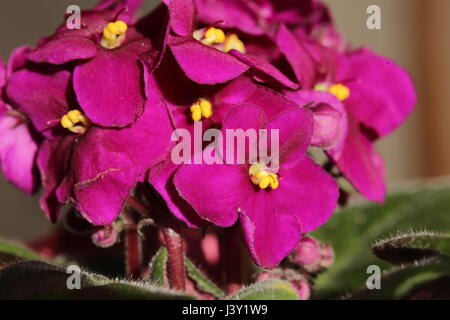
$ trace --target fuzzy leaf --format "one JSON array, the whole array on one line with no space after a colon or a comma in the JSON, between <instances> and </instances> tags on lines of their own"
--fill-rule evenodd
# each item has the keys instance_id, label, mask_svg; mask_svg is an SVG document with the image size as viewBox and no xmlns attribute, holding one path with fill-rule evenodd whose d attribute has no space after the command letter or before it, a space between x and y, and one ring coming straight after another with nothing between
<instances>
[{"instance_id":1,"label":"fuzzy leaf","mask_svg":"<svg viewBox=\"0 0 450 320\"><path fill-rule=\"evenodd\" d=\"M150 270L149 279L154 285L159 286L164 286L165 280L165 274L168 255L167 249L165 247L161 247L159 250L152 259L150 263Z\"/></svg>"},{"instance_id":2,"label":"fuzzy leaf","mask_svg":"<svg viewBox=\"0 0 450 320\"><path fill-rule=\"evenodd\" d=\"M73 273L69 273L63 268L45 263L40 261L23 261L6 267L0 271L0 300L3 299L142 299L146 300L165 299L195 299L194 297L181 293L157 287L144 283L109 279L101 275L91 273L81 270L80 279L80 289L74 289L70 290L67 285L69 277L73 276Z\"/></svg>"},{"instance_id":3,"label":"fuzzy leaf","mask_svg":"<svg viewBox=\"0 0 450 320\"><path fill-rule=\"evenodd\" d=\"M364 290L352 295L349 299L356 299L373 300L386 299L390 300L407 298L422 288L432 285L438 279L450 276L450 257L443 257L441 258L433 258L402 266L397 267L390 271L384 274L381 280L381 290ZM441 294L446 293L441 291ZM447 287L447 294L449 291Z\"/></svg>"},{"instance_id":4,"label":"fuzzy leaf","mask_svg":"<svg viewBox=\"0 0 450 320\"><path fill-rule=\"evenodd\" d=\"M389 196L384 205L372 204L349 207L338 211L334 215L326 225L311 234L323 242L332 244L335 251L336 259L334 264L329 270L318 277L316 284L317 298L334 298L359 289L363 287L368 277L367 268L371 265L378 265L383 271L391 269L390 265L374 256L371 251L372 245L379 239L383 239L399 232L406 233L412 229L419 230L432 230L439 233L450 234L450 221L449 217L450 201L450 187L440 187L410 191L406 191Z\"/></svg>"},{"instance_id":5,"label":"fuzzy leaf","mask_svg":"<svg viewBox=\"0 0 450 320\"><path fill-rule=\"evenodd\" d=\"M0 240L0 268L1 268L13 262L16 262L20 260L42 260L38 253L37 253L23 245L19 243L12 242L3 240Z\"/></svg>"},{"instance_id":6,"label":"fuzzy leaf","mask_svg":"<svg viewBox=\"0 0 450 320\"><path fill-rule=\"evenodd\" d=\"M9 265L0 270L0 299L28 299L33 298L50 291L67 290L67 280L71 274L67 273L63 268L40 261L28 260ZM82 272L80 275L80 280L81 286L88 286L104 284L109 281L103 276Z\"/></svg>"},{"instance_id":7,"label":"fuzzy leaf","mask_svg":"<svg viewBox=\"0 0 450 320\"><path fill-rule=\"evenodd\" d=\"M296 290L286 281L279 280L275 279L270 279L268 280L262 281L252 285L244 288L227 299L231 300L298 300L298 296Z\"/></svg>"},{"instance_id":8,"label":"fuzzy leaf","mask_svg":"<svg viewBox=\"0 0 450 320\"><path fill-rule=\"evenodd\" d=\"M372 251L378 258L396 265L409 263L431 257L445 255L450 255L450 236L428 232L412 232L405 234L400 234L394 237L380 241L373 246Z\"/></svg>"},{"instance_id":9,"label":"fuzzy leaf","mask_svg":"<svg viewBox=\"0 0 450 320\"><path fill-rule=\"evenodd\" d=\"M416 288L403 299L408 300L450 300L450 276L445 276L447 277L442 277L435 280L419 286Z\"/></svg>"},{"instance_id":10,"label":"fuzzy leaf","mask_svg":"<svg viewBox=\"0 0 450 320\"><path fill-rule=\"evenodd\" d=\"M206 292L211 294L217 298L221 299L225 297L225 293L214 283L205 276L194 264L191 260L186 257L185 260L185 264L186 270L190 278L195 282L197 286L201 291Z\"/></svg>"},{"instance_id":11,"label":"fuzzy leaf","mask_svg":"<svg viewBox=\"0 0 450 320\"><path fill-rule=\"evenodd\" d=\"M120 281L100 286L93 286L85 287L80 290L64 290L48 293L40 296L39 299L60 299L81 300L79 299L102 300L106 299L109 300L194 300L195 297L179 292L149 285L144 283Z\"/></svg>"}]
</instances>

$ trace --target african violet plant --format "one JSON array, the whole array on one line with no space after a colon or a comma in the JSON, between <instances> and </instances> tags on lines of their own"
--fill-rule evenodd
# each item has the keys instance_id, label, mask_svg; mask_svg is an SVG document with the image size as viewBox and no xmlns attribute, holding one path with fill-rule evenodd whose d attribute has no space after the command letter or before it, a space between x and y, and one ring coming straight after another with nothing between
<instances>
[{"instance_id":1,"label":"african violet plant","mask_svg":"<svg viewBox=\"0 0 450 320\"><path fill-rule=\"evenodd\" d=\"M413 110L417 97L409 75L392 61L365 48L351 49L340 36L325 5L315 0L224 0L166 0L144 18L136 19L141 0L105 0L81 14L81 28L69 29L64 22L53 35L41 39L35 47L20 47L12 53L7 66L1 65L0 155L4 175L12 184L31 195L41 187L40 205L48 218L90 236L90 243L61 231L23 247L4 242L0 248L5 257L0 275L5 294L21 297L98 297L238 299L308 299L316 287L318 296L328 297L363 286L364 278L358 284L326 285L334 269L316 278L333 265L335 244L339 269L343 273L341 256L345 256L345 242L369 243L344 231L359 227L351 212L341 211L312 237L307 235L328 221L339 204L344 206L350 189L342 187L343 178L370 201L384 202L386 192L383 161L372 145L399 127ZM84 270L81 290L67 291L63 266L75 260L91 270L124 278L119 281ZM416 246L417 252L426 249L438 254L418 240L433 234L411 235L406 239L380 243L376 248ZM44 286L29 288L16 277L19 273L39 274ZM233 144L239 133L246 133L239 146ZM124 273L116 259L122 257L126 261ZM337 224L343 231L339 238L333 228ZM382 215L374 212L366 219L373 220ZM312 156L322 152L326 161ZM100 261L114 261L102 267ZM237 135L228 140L230 131Z\"/></svg>"}]
</instances>

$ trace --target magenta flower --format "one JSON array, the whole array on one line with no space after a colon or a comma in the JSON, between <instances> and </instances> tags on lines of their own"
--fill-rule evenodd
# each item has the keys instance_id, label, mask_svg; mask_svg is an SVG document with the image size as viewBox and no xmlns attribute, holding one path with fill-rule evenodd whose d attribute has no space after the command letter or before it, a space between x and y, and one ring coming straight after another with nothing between
<instances>
[{"instance_id":1,"label":"magenta flower","mask_svg":"<svg viewBox=\"0 0 450 320\"><path fill-rule=\"evenodd\" d=\"M28 194L32 194L36 188L36 171L35 160L37 149L37 144L35 135L33 134L28 121L25 116L10 106L8 101L0 100L0 164L6 179L16 187L22 190ZM0 92L2 97L5 97L4 88L6 83L11 74L16 68L20 68L24 61L23 54L29 49L25 48L18 48L12 53L7 70L0 59Z\"/></svg>"},{"instance_id":2,"label":"magenta flower","mask_svg":"<svg viewBox=\"0 0 450 320\"><path fill-rule=\"evenodd\" d=\"M287 0L283 1L271 0L229 0L225 1L217 0L195 0L199 9L199 19L208 24L212 24L218 21L223 21L226 28L238 29L245 33L253 35L261 35L265 34L280 23L287 25L291 29L301 28L310 31L316 26L330 23L331 19L327 8L320 2L313 0Z\"/></svg>"},{"instance_id":3,"label":"magenta flower","mask_svg":"<svg viewBox=\"0 0 450 320\"><path fill-rule=\"evenodd\" d=\"M208 165L184 165L175 173L174 184L179 193L194 209L201 218L221 227L232 226L239 218L250 253L257 264L267 267L273 267L296 247L300 239L301 232L310 232L328 220L336 205L338 189L334 180L305 154L312 136L313 124L311 113L305 109L297 108L288 110L269 120L262 109L253 105L243 105L231 109L223 121L223 129L280 129L280 169L276 172L270 172L258 163L241 165L218 164Z\"/></svg>"},{"instance_id":4,"label":"magenta flower","mask_svg":"<svg viewBox=\"0 0 450 320\"><path fill-rule=\"evenodd\" d=\"M196 30L195 26L197 21L196 11L196 7L193 0L165 0L169 8L170 18L169 24L171 32L167 36L167 44L176 60L189 79L201 84L215 84L224 83L238 77L248 70L256 77L261 80L276 83L289 88L298 88L297 84L293 82L266 60L251 54L246 54L245 44L235 33L220 29L220 19L212 22L208 25Z\"/></svg>"},{"instance_id":5,"label":"magenta flower","mask_svg":"<svg viewBox=\"0 0 450 320\"><path fill-rule=\"evenodd\" d=\"M101 3L92 10L82 12L82 29L68 30L66 24L61 25L53 35L40 41L35 49L26 56L33 62L60 65L73 61L79 61L74 69L73 84L79 102L90 121L101 126L114 127L124 127L135 121L144 111L145 96L143 92L142 82L143 76L143 61L140 57L151 50L151 40L147 38L138 30L133 17L140 4L141 0L128 0L114 1L108 0ZM150 63L146 62L150 68Z\"/></svg>"},{"instance_id":6,"label":"magenta flower","mask_svg":"<svg viewBox=\"0 0 450 320\"><path fill-rule=\"evenodd\" d=\"M298 104L285 98L281 94L253 82L251 78L244 75L224 85L206 86L197 84L189 80L167 54L158 69L154 71L155 80L168 107L176 129L186 129L194 137L194 116L193 107L197 106L199 101L203 101L199 107L203 108L207 106L208 110L202 109L203 114L197 120L202 120L202 127L203 131L209 128L221 128L225 114L231 109L242 104L251 104L259 106L265 111L268 117L273 117L286 110L297 107ZM180 165L174 164L170 156L163 165L154 170L149 181L164 200L169 210L178 218L191 227L202 227L207 223L201 219L184 199L180 197L173 183L173 176ZM191 151L195 153L195 147L192 141ZM172 74L171 78L167 78L166 74ZM205 118L205 111L209 112Z\"/></svg>"},{"instance_id":7,"label":"magenta flower","mask_svg":"<svg viewBox=\"0 0 450 320\"><path fill-rule=\"evenodd\" d=\"M340 84L341 88L335 95L345 94L341 98L344 102L348 117L349 124L348 133L342 149L338 150L334 149L329 151L330 156L334 159L340 170L355 187L360 192L372 201L383 202L386 191L384 179L384 170L383 159L374 151L373 142L389 134L405 121L414 108L417 99L415 89L410 77L404 70L389 59L379 56L366 49L362 49L348 53L341 57L335 83Z\"/></svg>"},{"instance_id":8,"label":"magenta flower","mask_svg":"<svg viewBox=\"0 0 450 320\"><path fill-rule=\"evenodd\" d=\"M93 224L100 225L110 224L120 213L124 206L130 192L139 181L144 181L147 171L154 165L163 160L170 147L170 134L172 129L166 106L159 97L157 89L152 87L148 80L148 70L143 74L142 85L145 89L145 111L132 125L121 129L106 128L98 126L87 117L83 108L79 108L71 80L71 72L60 66L29 63L12 74L7 87L6 93L14 107L29 118L38 132L46 138L39 149L37 161L44 190L41 200L41 206L51 220L55 221L59 216L61 205L73 201L82 215Z\"/></svg>"}]
</instances>

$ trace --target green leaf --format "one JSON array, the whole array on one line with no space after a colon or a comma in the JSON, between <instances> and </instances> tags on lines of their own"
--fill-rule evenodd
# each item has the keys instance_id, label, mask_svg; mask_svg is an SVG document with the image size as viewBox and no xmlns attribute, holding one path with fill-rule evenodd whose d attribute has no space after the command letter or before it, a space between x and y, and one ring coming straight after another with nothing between
<instances>
[{"instance_id":1,"label":"green leaf","mask_svg":"<svg viewBox=\"0 0 450 320\"><path fill-rule=\"evenodd\" d=\"M178 292L157 287L144 283L109 279L101 275L92 273L82 270L80 276L80 289L74 289L70 290L67 285L69 277L73 276L75 273L68 273L66 269L39 261L23 261L18 263L10 265L0 271L0 299L111 299L195 299L194 297Z\"/></svg>"},{"instance_id":2,"label":"green leaf","mask_svg":"<svg viewBox=\"0 0 450 320\"><path fill-rule=\"evenodd\" d=\"M16 262L19 260L42 260L42 257L39 256L39 254L19 243L12 242L3 240L0 240L0 268L5 266L12 262Z\"/></svg>"},{"instance_id":3,"label":"green leaf","mask_svg":"<svg viewBox=\"0 0 450 320\"><path fill-rule=\"evenodd\" d=\"M86 299L95 300L99 299L116 300L194 300L195 297L183 293L154 286L145 283L120 281L98 286L81 287L81 290L60 290L44 294L38 297L40 299L66 299L75 300Z\"/></svg>"},{"instance_id":4,"label":"green leaf","mask_svg":"<svg viewBox=\"0 0 450 320\"><path fill-rule=\"evenodd\" d=\"M414 191L406 191L389 196L385 205L373 204L350 207L337 211L325 226L312 233L313 236L324 242L332 244L335 251L336 258L335 263L329 270L318 277L316 284L316 290L318 298L331 298L340 296L363 287L368 277L367 267L371 265L378 265L383 270L390 270L390 265L374 256L371 252L372 244L379 240L399 232L406 233L412 229L421 230L433 230L440 233L450 233L450 220L449 216L450 200L450 187L426 189Z\"/></svg>"},{"instance_id":5,"label":"green leaf","mask_svg":"<svg viewBox=\"0 0 450 320\"><path fill-rule=\"evenodd\" d=\"M392 300L405 298L413 291L439 279L450 275L450 257L443 257L441 258L434 258L394 268L394 269L386 273L381 280L381 290L363 290L351 296L350 299L357 299L372 300L387 299Z\"/></svg>"},{"instance_id":6,"label":"green leaf","mask_svg":"<svg viewBox=\"0 0 450 320\"><path fill-rule=\"evenodd\" d=\"M412 232L405 234L398 234L397 236L380 241L373 246L373 253L379 258L393 264L402 264L411 263L415 261L421 260L435 256L450 255L450 236L446 235L429 232L423 231L425 232Z\"/></svg>"},{"instance_id":7,"label":"green leaf","mask_svg":"<svg viewBox=\"0 0 450 320\"><path fill-rule=\"evenodd\" d=\"M244 288L227 299L231 300L298 300L298 296L296 290L286 281L279 280L275 279L270 279L263 281L259 282L252 285Z\"/></svg>"},{"instance_id":8,"label":"green leaf","mask_svg":"<svg viewBox=\"0 0 450 320\"><path fill-rule=\"evenodd\" d=\"M168 256L168 253L166 248L162 246L152 259L150 263L150 270L149 279L154 285L159 286L164 286L165 280L165 273Z\"/></svg>"},{"instance_id":9,"label":"green leaf","mask_svg":"<svg viewBox=\"0 0 450 320\"><path fill-rule=\"evenodd\" d=\"M217 298L221 299L225 297L225 293L214 283L205 276L194 264L191 260L185 257L185 264L186 270L190 278L195 282L197 286L201 291L206 292L211 294Z\"/></svg>"},{"instance_id":10,"label":"green leaf","mask_svg":"<svg viewBox=\"0 0 450 320\"><path fill-rule=\"evenodd\" d=\"M47 292L64 289L67 290L67 282L68 278L71 274L67 273L63 268L40 261L29 260L11 264L0 270L0 299L26 299L33 298ZM102 285L110 281L102 276L85 272L81 272L80 279L81 286Z\"/></svg>"}]
</instances>

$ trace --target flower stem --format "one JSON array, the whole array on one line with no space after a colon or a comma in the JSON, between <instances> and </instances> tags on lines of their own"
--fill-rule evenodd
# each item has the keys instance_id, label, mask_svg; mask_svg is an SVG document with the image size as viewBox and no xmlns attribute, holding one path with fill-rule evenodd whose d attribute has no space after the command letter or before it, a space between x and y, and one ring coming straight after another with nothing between
<instances>
[{"instance_id":1,"label":"flower stem","mask_svg":"<svg viewBox=\"0 0 450 320\"><path fill-rule=\"evenodd\" d=\"M168 271L168 276L170 287L177 290L184 291L186 288L186 273L184 264L185 246L184 242L181 235L171 228L163 228L162 231L168 252L168 259L167 263Z\"/></svg>"},{"instance_id":2,"label":"flower stem","mask_svg":"<svg viewBox=\"0 0 450 320\"><path fill-rule=\"evenodd\" d=\"M138 232L136 228L128 228L125 232L125 246L126 266L126 270L127 276L134 279L138 279L141 274L141 255L140 238Z\"/></svg>"}]
</instances>

